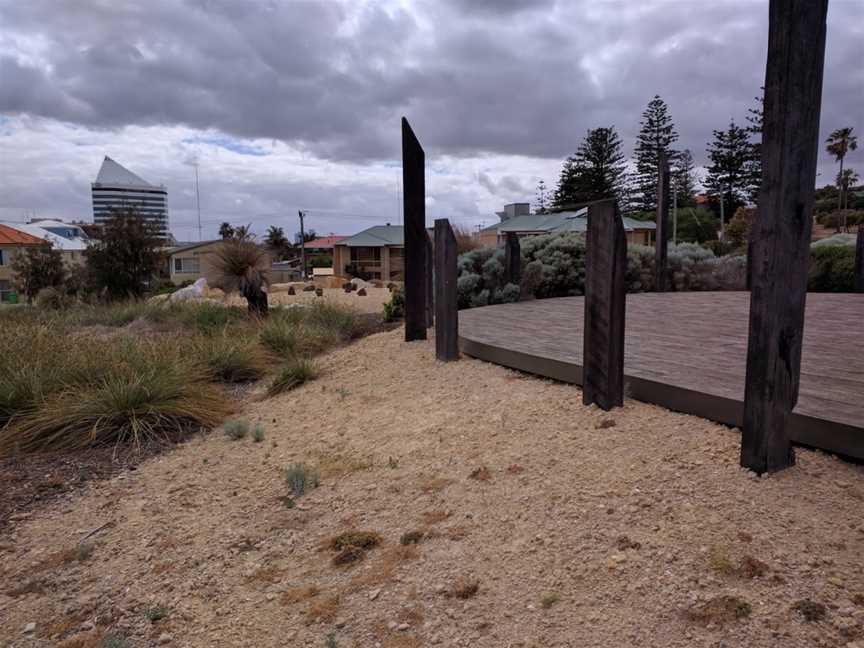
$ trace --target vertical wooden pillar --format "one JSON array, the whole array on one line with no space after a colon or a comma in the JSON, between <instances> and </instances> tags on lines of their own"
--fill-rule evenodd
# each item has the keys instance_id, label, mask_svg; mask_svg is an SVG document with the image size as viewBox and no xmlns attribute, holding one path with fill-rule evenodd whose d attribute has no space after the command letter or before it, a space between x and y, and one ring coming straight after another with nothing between
<instances>
[{"instance_id":1,"label":"vertical wooden pillar","mask_svg":"<svg viewBox=\"0 0 864 648\"><path fill-rule=\"evenodd\" d=\"M425 305L426 323L427 328L434 326L434 319L435 315L434 306L434 250L433 245L428 234L424 229L426 248L426 269L425 273L426 287L425 295L426 299Z\"/></svg>"},{"instance_id":2,"label":"vertical wooden pillar","mask_svg":"<svg viewBox=\"0 0 864 648\"><path fill-rule=\"evenodd\" d=\"M666 291L668 232L668 224L670 175L669 164L665 152L660 151L658 161L658 172L657 195L655 251L655 291L660 292Z\"/></svg>"},{"instance_id":3,"label":"vertical wooden pillar","mask_svg":"<svg viewBox=\"0 0 864 648\"><path fill-rule=\"evenodd\" d=\"M623 405L623 382L626 292L625 282L627 245L623 225L614 200L608 200L589 205L588 218L583 345L583 403L587 405L595 403L604 410Z\"/></svg>"},{"instance_id":4,"label":"vertical wooden pillar","mask_svg":"<svg viewBox=\"0 0 864 648\"><path fill-rule=\"evenodd\" d=\"M515 232L506 232L505 247L505 282L519 285L521 276L521 249L519 237Z\"/></svg>"},{"instance_id":5,"label":"vertical wooden pillar","mask_svg":"<svg viewBox=\"0 0 864 648\"><path fill-rule=\"evenodd\" d=\"M797 402L799 382L815 183L826 30L827 0L770 0L769 31L765 84L762 144L762 179L754 237L759 242L754 246L741 457L741 465L758 473L778 471L794 464L795 458L788 434L788 419Z\"/></svg>"},{"instance_id":6,"label":"vertical wooden pillar","mask_svg":"<svg viewBox=\"0 0 864 648\"><path fill-rule=\"evenodd\" d=\"M856 252L854 268L854 288L855 292L864 293L864 224L860 224L858 227L856 243Z\"/></svg>"},{"instance_id":7,"label":"vertical wooden pillar","mask_svg":"<svg viewBox=\"0 0 864 648\"><path fill-rule=\"evenodd\" d=\"M427 318L427 261L428 237L425 227L425 154L407 120L403 117L401 122L402 130L404 238L405 333L405 341L426 340Z\"/></svg>"},{"instance_id":8,"label":"vertical wooden pillar","mask_svg":"<svg viewBox=\"0 0 864 648\"><path fill-rule=\"evenodd\" d=\"M444 361L457 360L459 355L458 342L458 318L456 286L457 282L457 248L455 235L447 219L436 219L434 232L435 242L435 317L436 359Z\"/></svg>"}]
</instances>

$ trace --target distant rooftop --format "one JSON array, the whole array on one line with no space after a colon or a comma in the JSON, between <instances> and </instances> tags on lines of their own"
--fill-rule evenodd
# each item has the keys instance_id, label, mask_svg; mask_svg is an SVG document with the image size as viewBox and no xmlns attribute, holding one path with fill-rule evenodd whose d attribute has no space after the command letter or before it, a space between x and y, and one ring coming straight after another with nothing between
<instances>
[{"instance_id":1,"label":"distant rooftop","mask_svg":"<svg viewBox=\"0 0 864 648\"><path fill-rule=\"evenodd\" d=\"M312 248L322 249L323 248L332 248L336 244L344 239L348 238L347 236L339 235L333 235L329 236L319 237L304 243L303 247L307 249Z\"/></svg>"},{"instance_id":2,"label":"distant rooftop","mask_svg":"<svg viewBox=\"0 0 864 648\"><path fill-rule=\"evenodd\" d=\"M362 231L356 235L340 240L337 245L343 245L351 247L373 247L400 246L404 245L404 230L403 226L398 226L387 225L383 226L374 226Z\"/></svg>"},{"instance_id":3,"label":"distant rooftop","mask_svg":"<svg viewBox=\"0 0 864 648\"><path fill-rule=\"evenodd\" d=\"M44 240L30 234L6 225L0 224L0 245L39 245L44 243Z\"/></svg>"},{"instance_id":4,"label":"distant rooftop","mask_svg":"<svg viewBox=\"0 0 864 648\"><path fill-rule=\"evenodd\" d=\"M587 207L576 211L566 211L544 214L531 214L519 216L509 219L493 227L500 232L518 232L522 233L535 232L554 233L569 232L587 232ZM649 221L639 221L622 216L622 221L625 231L656 229L656 223Z\"/></svg>"},{"instance_id":5,"label":"distant rooftop","mask_svg":"<svg viewBox=\"0 0 864 648\"><path fill-rule=\"evenodd\" d=\"M161 188L148 182L139 176L118 163L106 155L105 157L94 184L106 186L115 186L152 188Z\"/></svg>"}]
</instances>

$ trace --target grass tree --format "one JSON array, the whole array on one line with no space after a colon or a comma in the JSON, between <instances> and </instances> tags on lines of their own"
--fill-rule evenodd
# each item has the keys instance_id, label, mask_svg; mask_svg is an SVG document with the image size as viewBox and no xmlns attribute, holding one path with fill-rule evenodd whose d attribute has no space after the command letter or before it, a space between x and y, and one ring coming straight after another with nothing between
<instances>
[{"instance_id":1,"label":"grass tree","mask_svg":"<svg viewBox=\"0 0 864 648\"><path fill-rule=\"evenodd\" d=\"M270 257L267 251L249 238L236 238L225 241L215 256L215 269L218 275L217 282L227 292L238 291L247 301L249 313L259 317L266 317L268 313L268 297Z\"/></svg>"}]
</instances>

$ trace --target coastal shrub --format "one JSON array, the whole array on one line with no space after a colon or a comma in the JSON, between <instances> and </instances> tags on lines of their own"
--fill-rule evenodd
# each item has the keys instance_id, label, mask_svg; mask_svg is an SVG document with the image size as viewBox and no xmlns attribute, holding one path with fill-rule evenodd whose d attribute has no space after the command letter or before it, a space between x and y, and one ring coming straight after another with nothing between
<instances>
[{"instance_id":1,"label":"coastal shrub","mask_svg":"<svg viewBox=\"0 0 864 648\"><path fill-rule=\"evenodd\" d=\"M224 424L224 431L226 436L233 440L239 440L245 438L249 432L250 426L249 422L244 419L238 419L234 420L228 421Z\"/></svg>"},{"instance_id":2,"label":"coastal shrub","mask_svg":"<svg viewBox=\"0 0 864 648\"><path fill-rule=\"evenodd\" d=\"M404 318L404 309L405 305L404 290L401 288L395 288L392 293L389 301L384 304L383 311L384 321L391 322Z\"/></svg>"},{"instance_id":3,"label":"coastal shrub","mask_svg":"<svg viewBox=\"0 0 864 648\"><path fill-rule=\"evenodd\" d=\"M306 382L315 378L318 372L316 366L310 361L301 357L297 357L288 360L280 369L268 388L268 395L272 396L298 388Z\"/></svg>"},{"instance_id":4,"label":"coastal shrub","mask_svg":"<svg viewBox=\"0 0 864 648\"><path fill-rule=\"evenodd\" d=\"M309 466L301 462L292 464L286 467L284 471L285 480L289 487L294 498L298 498L304 494L307 490L319 487L320 480L319 471L314 467Z\"/></svg>"},{"instance_id":5,"label":"coastal shrub","mask_svg":"<svg viewBox=\"0 0 864 648\"><path fill-rule=\"evenodd\" d=\"M236 383L256 380L262 377L266 370L266 362L261 349L254 338L232 335L223 332L221 335L205 336L195 342L195 348L210 372L213 380L229 383Z\"/></svg>"},{"instance_id":6,"label":"coastal shrub","mask_svg":"<svg viewBox=\"0 0 864 648\"><path fill-rule=\"evenodd\" d=\"M850 246L836 245L828 246L811 247L808 280L808 290L814 292L852 292L854 288L854 276L855 248Z\"/></svg>"}]
</instances>

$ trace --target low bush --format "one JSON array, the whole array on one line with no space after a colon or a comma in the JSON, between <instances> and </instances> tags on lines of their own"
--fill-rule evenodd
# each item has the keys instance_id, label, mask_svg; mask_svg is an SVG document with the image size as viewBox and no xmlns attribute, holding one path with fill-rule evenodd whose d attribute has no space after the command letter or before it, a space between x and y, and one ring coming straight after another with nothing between
<instances>
[{"instance_id":1,"label":"low bush","mask_svg":"<svg viewBox=\"0 0 864 648\"><path fill-rule=\"evenodd\" d=\"M285 469L284 476L294 498L298 498L306 493L307 490L319 487L320 479L317 468L309 466L302 462L289 465Z\"/></svg>"},{"instance_id":2,"label":"low bush","mask_svg":"<svg viewBox=\"0 0 864 648\"><path fill-rule=\"evenodd\" d=\"M814 292L852 292L854 288L855 247L842 245L811 246L810 257L810 266L808 276L808 290Z\"/></svg>"},{"instance_id":3,"label":"low bush","mask_svg":"<svg viewBox=\"0 0 864 648\"><path fill-rule=\"evenodd\" d=\"M244 419L238 419L236 420L229 421L224 424L224 431L226 436L233 440L239 440L245 438L249 432L249 422Z\"/></svg>"},{"instance_id":4,"label":"low bush","mask_svg":"<svg viewBox=\"0 0 864 648\"><path fill-rule=\"evenodd\" d=\"M266 373L266 362L261 349L254 338L230 335L224 332L220 334L198 339L195 343L195 349L209 370L213 380L229 383L235 383L251 381L260 379Z\"/></svg>"},{"instance_id":5,"label":"low bush","mask_svg":"<svg viewBox=\"0 0 864 648\"><path fill-rule=\"evenodd\" d=\"M389 301L384 304L383 311L384 320L388 322L392 322L403 318L405 305L404 290L401 288L395 288L391 294Z\"/></svg>"}]
</instances>

